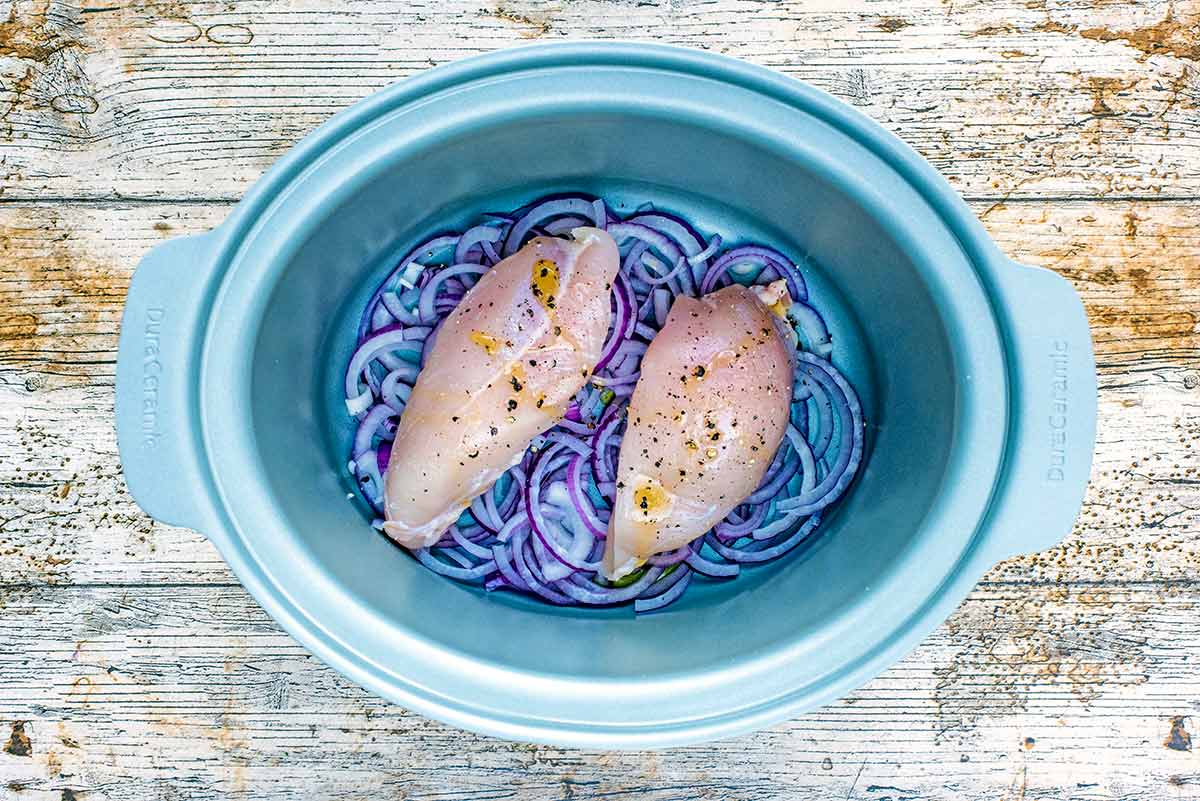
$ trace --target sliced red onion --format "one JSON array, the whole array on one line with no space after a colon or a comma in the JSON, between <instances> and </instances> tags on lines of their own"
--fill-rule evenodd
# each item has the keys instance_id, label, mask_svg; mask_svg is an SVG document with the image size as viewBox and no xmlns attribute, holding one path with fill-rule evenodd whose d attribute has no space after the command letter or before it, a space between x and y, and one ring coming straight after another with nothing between
<instances>
[{"instance_id":1,"label":"sliced red onion","mask_svg":"<svg viewBox=\"0 0 1200 801\"><path fill-rule=\"evenodd\" d=\"M634 240L633 244L628 249L622 260L622 271L617 275L630 275L635 274L635 265L641 262L642 258L650 249L650 243L638 240Z\"/></svg>"},{"instance_id":2,"label":"sliced red onion","mask_svg":"<svg viewBox=\"0 0 1200 801\"><path fill-rule=\"evenodd\" d=\"M449 564L435 557L430 553L430 549L413 549L412 552L422 564L437 573L464 581L473 581L478 580L497 570L495 560L490 560L470 568L466 568ZM448 556L454 552L446 550Z\"/></svg>"},{"instance_id":3,"label":"sliced red onion","mask_svg":"<svg viewBox=\"0 0 1200 801\"><path fill-rule=\"evenodd\" d=\"M451 277L462 275L480 275L487 269L477 264L457 264L438 271L422 289L418 305L420 319L423 323L430 324L438 320L438 316L434 311L434 302L441 284Z\"/></svg>"},{"instance_id":4,"label":"sliced red onion","mask_svg":"<svg viewBox=\"0 0 1200 801\"><path fill-rule=\"evenodd\" d=\"M669 237L677 244L690 265L699 265L693 270L689 270L687 275L681 276L681 291L689 295L695 296L699 281L706 271L707 265L703 263L712 252L707 253L702 237L685 220L664 212L654 212L635 215L628 222L647 226Z\"/></svg>"},{"instance_id":5,"label":"sliced red onion","mask_svg":"<svg viewBox=\"0 0 1200 801\"><path fill-rule=\"evenodd\" d=\"M438 235L422 243L409 252L379 286L368 302L356 337L361 341L369 330L369 324L384 291L393 290L414 262L418 262L422 258L431 258L439 252L455 246L458 240L458 235ZM411 285L406 279L405 284Z\"/></svg>"},{"instance_id":6,"label":"sliced red onion","mask_svg":"<svg viewBox=\"0 0 1200 801\"><path fill-rule=\"evenodd\" d=\"M351 471L355 477L357 485L365 498L375 511L382 513L384 484L378 459L369 457L350 461Z\"/></svg>"},{"instance_id":7,"label":"sliced red onion","mask_svg":"<svg viewBox=\"0 0 1200 801\"><path fill-rule=\"evenodd\" d=\"M492 488L481 496L483 509L483 516L493 527L492 534L497 536L507 516L500 511L507 506L508 498L518 490L511 482L507 495L503 496L498 502L496 496L498 491L499 481Z\"/></svg>"},{"instance_id":8,"label":"sliced red onion","mask_svg":"<svg viewBox=\"0 0 1200 801\"><path fill-rule=\"evenodd\" d=\"M721 235L714 235L708 244L702 251L688 256L688 263L694 266L703 266L703 263L714 255L720 247L722 240ZM703 273L695 277L697 281L701 280Z\"/></svg>"},{"instance_id":9,"label":"sliced red onion","mask_svg":"<svg viewBox=\"0 0 1200 801\"><path fill-rule=\"evenodd\" d=\"M760 503L752 506L749 512L744 519L738 518L736 514L732 513L714 529L717 536L726 541L745 536L761 526L765 520L769 509L769 503Z\"/></svg>"},{"instance_id":10,"label":"sliced red onion","mask_svg":"<svg viewBox=\"0 0 1200 801\"><path fill-rule=\"evenodd\" d=\"M663 592L661 594L646 598L638 598L634 600L634 609L636 614L646 614L663 609L671 604L683 594L690 584L692 577L692 571L682 566L676 572L679 576L678 580Z\"/></svg>"},{"instance_id":11,"label":"sliced red onion","mask_svg":"<svg viewBox=\"0 0 1200 801\"><path fill-rule=\"evenodd\" d=\"M633 364L631 365L630 369L622 372L628 372L636 368L640 363L640 359L644 355L648 348L648 343L627 339L618 345L618 352L616 358L623 360L632 360Z\"/></svg>"},{"instance_id":12,"label":"sliced red onion","mask_svg":"<svg viewBox=\"0 0 1200 801\"><path fill-rule=\"evenodd\" d=\"M691 547L686 545L671 551L665 552L652 555L646 559L647 564L665 567L678 564L684 561L691 552Z\"/></svg>"},{"instance_id":13,"label":"sliced red onion","mask_svg":"<svg viewBox=\"0 0 1200 801\"><path fill-rule=\"evenodd\" d=\"M523 512L523 507L521 503L517 503L523 514L511 516L505 524L496 535L497 540L504 542L508 542L516 537L521 530L529 528L528 518Z\"/></svg>"},{"instance_id":14,"label":"sliced red onion","mask_svg":"<svg viewBox=\"0 0 1200 801\"><path fill-rule=\"evenodd\" d=\"M546 544L547 540L540 536L536 536L530 539L531 552L533 557L528 563L536 576L546 583L551 584L560 580L575 572L574 568L552 555ZM567 558L574 558L574 549L569 547L574 541L564 544L557 535L557 524L543 519L542 526L542 531L547 533L547 537L552 537L562 548L567 549ZM585 559L587 554L581 554L578 558Z\"/></svg>"},{"instance_id":15,"label":"sliced red onion","mask_svg":"<svg viewBox=\"0 0 1200 801\"><path fill-rule=\"evenodd\" d=\"M637 246L648 245L660 253L666 260L666 264L677 265L682 261L686 265L686 254L667 236L648 226L635 223L613 223L607 230L618 242L627 239L638 240L625 259L626 271L631 268L631 275L648 288L665 282L677 294L683 293L695 295L695 288L692 284L691 271L681 269L672 272L671 277L658 281L645 270L647 256L653 261L654 257L646 249ZM660 274L666 270L660 270Z\"/></svg>"},{"instance_id":16,"label":"sliced red onion","mask_svg":"<svg viewBox=\"0 0 1200 801\"><path fill-rule=\"evenodd\" d=\"M406 345L403 329L392 329L372 335L359 346L350 360L345 379L345 394L348 410L356 415L365 410L359 383L370 361L382 353L392 350L397 350ZM370 391L370 383L368 382L368 394Z\"/></svg>"},{"instance_id":17,"label":"sliced red onion","mask_svg":"<svg viewBox=\"0 0 1200 801\"><path fill-rule=\"evenodd\" d=\"M582 216L570 215L553 221L545 225L543 229L547 235L554 236L565 236L578 227L590 225L594 224L594 220Z\"/></svg>"},{"instance_id":18,"label":"sliced red onion","mask_svg":"<svg viewBox=\"0 0 1200 801\"><path fill-rule=\"evenodd\" d=\"M369 384L363 391L356 395L345 399L346 407L350 415L356 417L366 412L375 403L374 393Z\"/></svg>"},{"instance_id":19,"label":"sliced red onion","mask_svg":"<svg viewBox=\"0 0 1200 801\"><path fill-rule=\"evenodd\" d=\"M661 288L656 288L651 292L655 322L661 328L665 323L674 297L668 290Z\"/></svg>"},{"instance_id":20,"label":"sliced red onion","mask_svg":"<svg viewBox=\"0 0 1200 801\"><path fill-rule=\"evenodd\" d=\"M839 418L839 437L837 458L824 479L811 489L777 504L777 509L804 514L813 514L836 500L853 479L862 455L864 437L861 410L857 396L841 374L832 364L812 354L800 353L796 356L805 370L828 391Z\"/></svg>"},{"instance_id":21,"label":"sliced red onion","mask_svg":"<svg viewBox=\"0 0 1200 801\"><path fill-rule=\"evenodd\" d=\"M394 324L397 320L386 306L383 302L377 306L371 318L370 325L370 330L376 331ZM395 297L394 293L385 293L381 298L382 302L384 296Z\"/></svg>"},{"instance_id":22,"label":"sliced red onion","mask_svg":"<svg viewBox=\"0 0 1200 801\"><path fill-rule=\"evenodd\" d=\"M503 260L492 243L485 241L481 243L481 247L490 265L494 265Z\"/></svg>"},{"instance_id":23,"label":"sliced red onion","mask_svg":"<svg viewBox=\"0 0 1200 801\"><path fill-rule=\"evenodd\" d=\"M608 364L618 351L623 341L629 338L635 321L633 310L636 303L632 290L622 275L618 274L613 283L612 293L615 310L613 327L598 359L594 372L598 371Z\"/></svg>"},{"instance_id":24,"label":"sliced red onion","mask_svg":"<svg viewBox=\"0 0 1200 801\"><path fill-rule=\"evenodd\" d=\"M593 201L593 219L595 227L602 229L607 229L609 218L604 200L602 198L598 198Z\"/></svg>"},{"instance_id":25,"label":"sliced red onion","mask_svg":"<svg viewBox=\"0 0 1200 801\"><path fill-rule=\"evenodd\" d=\"M672 215L662 212L639 213L629 218L627 222L647 226L671 238L679 247L686 256L691 257L701 253L704 248L703 240L697 232L685 221Z\"/></svg>"},{"instance_id":26,"label":"sliced red onion","mask_svg":"<svg viewBox=\"0 0 1200 801\"><path fill-rule=\"evenodd\" d=\"M614 389L623 385L631 385L635 384L640 376L640 372L636 372L610 377L598 376L593 376L591 382L597 386Z\"/></svg>"},{"instance_id":27,"label":"sliced red onion","mask_svg":"<svg viewBox=\"0 0 1200 801\"><path fill-rule=\"evenodd\" d=\"M383 430L385 421L396 413L391 408L384 404L377 404L362 419L357 428L353 444L354 452L353 458L357 462L362 460L367 451L371 449L374 437L378 435L385 439L391 439L394 434L390 436Z\"/></svg>"},{"instance_id":28,"label":"sliced red onion","mask_svg":"<svg viewBox=\"0 0 1200 801\"><path fill-rule=\"evenodd\" d=\"M787 315L800 329L804 336L809 349L817 355L823 358L828 358L833 348L830 335L824 320L816 310L803 301L794 301L787 311Z\"/></svg>"},{"instance_id":29,"label":"sliced red onion","mask_svg":"<svg viewBox=\"0 0 1200 801\"><path fill-rule=\"evenodd\" d=\"M535 461L535 465L529 478L524 487L525 508L533 533L547 551L564 565L575 570L594 572L600 569L599 563L576 558L558 543L546 530L546 526L539 501L540 485L552 464L555 470L566 462L553 459L561 445L554 443L539 454Z\"/></svg>"},{"instance_id":30,"label":"sliced red onion","mask_svg":"<svg viewBox=\"0 0 1200 801\"><path fill-rule=\"evenodd\" d=\"M685 257L685 253L667 236L648 226L630 222L619 222L608 225L608 231L619 244L628 239L640 240L656 250L671 264L676 263L681 257Z\"/></svg>"},{"instance_id":31,"label":"sliced red onion","mask_svg":"<svg viewBox=\"0 0 1200 801\"><path fill-rule=\"evenodd\" d=\"M697 550L689 548L689 553L685 561L695 571L707 576L715 578L733 578L740 574L740 567L737 563L717 562L706 558Z\"/></svg>"},{"instance_id":32,"label":"sliced red onion","mask_svg":"<svg viewBox=\"0 0 1200 801\"><path fill-rule=\"evenodd\" d=\"M457 525L453 525L450 529L450 534L457 546L469 554L480 560L495 562L491 548L476 543L471 540L462 533Z\"/></svg>"},{"instance_id":33,"label":"sliced red onion","mask_svg":"<svg viewBox=\"0 0 1200 801\"><path fill-rule=\"evenodd\" d=\"M378 471L381 476L385 474L390 459L391 445L391 439L381 441L376 448L376 463Z\"/></svg>"},{"instance_id":34,"label":"sliced red onion","mask_svg":"<svg viewBox=\"0 0 1200 801\"><path fill-rule=\"evenodd\" d=\"M761 246L742 246L727 251L714 262L704 277L700 288L701 294L706 294L714 288L718 279L734 264L746 262L757 264L763 267L772 266L787 281L789 293L793 300L807 300L808 296L806 284L802 276L793 263L777 251Z\"/></svg>"},{"instance_id":35,"label":"sliced red onion","mask_svg":"<svg viewBox=\"0 0 1200 801\"><path fill-rule=\"evenodd\" d=\"M776 542L763 543L756 541L744 548L737 548L724 545L715 537L710 536L706 542L719 554L734 563L759 563L772 560L789 551L806 538L820 524L820 516L813 516L803 523L796 531ZM788 526L794 525L803 516L798 514L790 514L785 516Z\"/></svg>"},{"instance_id":36,"label":"sliced red onion","mask_svg":"<svg viewBox=\"0 0 1200 801\"><path fill-rule=\"evenodd\" d=\"M405 325L416 325L419 321L416 313L406 308L402 302L399 295L393 292L384 292L381 296L382 305L391 316L398 322ZM375 326L376 330L380 326Z\"/></svg>"},{"instance_id":37,"label":"sliced red onion","mask_svg":"<svg viewBox=\"0 0 1200 801\"><path fill-rule=\"evenodd\" d=\"M595 538L604 538L607 533L607 525L600 517L583 487L582 471L585 460L582 456L578 456L571 461L568 468L566 481L570 499L583 525L587 527Z\"/></svg>"},{"instance_id":38,"label":"sliced red onion","mask_svg":"<svg viewBox=\"0 0 1200 801\"><path fill-rule=\"evenodd\" d=\"M514 467L509 470L508 475L512 476L512 480L503 497L498 502L490 497L487 501L490 509L494 504L496 510L495 517L499 520L508 520L522 504L521 483L524 479L520 467ZM498 537L504 533L502 529Z\"/></svg>"},{"instance_id":39,"label":"sliced red onion","mask_svg":"<svg viewBox=\"0 0 1200 801\"><path fill-rule=\"evenodd\" d=\"M482 495L478 496L472 500L468 508L471 515L478 524L495 536L503 524L493 512L494 507L488 508L487 500L493 493L486 492Z\"/></svg>"},{"instance_id":40,"label":"sliced red onion","mask_svg":"<svg viewBox=\"0 0 1200 801\"><path fill-rule=\"evenodd\" d=\"M817 413L817 438L812 444L812 450L815 458L822 458L832 441L833 429L833 402L829 393L798 364L797 369L797 382L808 386L812 407Z\"/></svg>"},{"instance_id":41,"label":"sliced red onion","mask_svg":"<svg viewBox=\"0 0 1200 801\"><path fill-rule=\"evenodd\" d=\"M806 382L802 380L794 380L793 398L793 402L804 401L812 397L811 382Z\"/></svg>"},{"instance_id":42,"label":"sliced red onion","mask_svg":"<svg viewBox=\"0 0 1200 801\"><path fill-rule=\"evenodd\" d=\"M656 288L673 281L677 281L681 275L685 273L686 261L682 256L678 259L673 268L669 268L649 254L644 254L639 264L634 264L640 278L652 287ZM650 268L658 272L657 276L650 273Z\"/></svg>"},{"instance_id":43,"label":"sliced red onion","mask_svg":"<svg viewBox=\"0 0 1200 801\"><path fill-rule=\"evenodd\" d=\"M516 252L524 242L526 235L536 226L542 225L554 218L567 215L576 215L591 218L597 227L605 227L606 221L595 219L596 210L592 201L581 197L567 197L554 199L539 203L531 208L528 212L513 224L504 242L503 253L506 257Z\"/></svg>"},{"instance_id":44,"label":"sliced red onion","mask_svg":"<svg viewBox=\"0 0 1200 801\"><path fill-rule=\"evenodd\" d=\"M609 439L615 432L621 421L621 417L613 416L597 428L593 441L593 449L592 462L593 470L599 481L615 481L615 474L611 467L606 453Z\"/></svg>"},{"instance_id":45,"label":"sliced red onion","mask_svg":"<svg viewBox=\"0 0 1200 801\"><path fill-rule=\"evenodd\" d=\"M531 589L528 584L516 569L510 556L511 550L506 544L499 544L492 547L493 558L499 572L511 586Z\"/></svg>"},{"instance_id":46,"label":"sliced red onion","mask_svg":"<svg viewBox=\"0 0 1200 801\"><path fill-rule=\"evenodd\" d=\"M634 333L645 340L652 340L657 333L657 331L649 326L642 323L637 323L634 328Z\"/></svg>"},{"instance_id":47,"label":"sliced red onion","mask_svg":"<svg viewBox=\"0 0 1200 801\"><path fill-rule=\"evenodd\" d=\"M533 538L530 532L519 532L513 538L510 550L513 565L521 578L532 591L546 599L558 604L570 604L571 598L548 585L544 578L536 575L530 565L527 556L532 547L531 542Z\"/></svg>"},{"instance_id":48,"label":"sliced red onion","mask_svg":"<svg viewBox=\"0 0 1200 801\"><path fill-rule=\"evenodd\" d=\"M653 321L654 301L654 293L650 291L646 291L641 294L638 306L635 319L639 321ZM674 296L668 288L660 288L661 291L672 297ZM635 291L635 298L639 297Z\"/></svg>"},{"instance_id":49,"label":"sliced red onion","mask_svg":"<svg viewBox=\"0 0 1200 801\"><path fill-rule=\"evenodd\" d=\"M573 434L586 436L594 433L595 427L595 423L589 423L574 421L565 419L559 422L558 426Z\"/></svg>"},{"instance_id":50,"label":"sliced red onion","mask_svg":"<svg viewBox=\"0 0 1200 801\"><path fill-rule=\"evenodd\" d=\"M637 597L660 577L664 569L651 565L639 579L624 587L604 587L597 584L589 578L582 577L579 573L574 573L559 584L557 589L575 600L588 605L608 605L629 601Z\"/></svg>"},{"instance_id":51,"label":"sliced red onion","mask_svg":"<svg viewBox=\"0 0 1200 801\"><path fill-rule=\"evenodd\" d=\"M502 548L503 557L496 555L497 566L499 575L508 587L517 590L529 593L534 593L533 589L529 586L516 570L511 561L507 548ZM500 561L502 557L504 561Z\"/></svg>"},{"instance_id":52,"label":"sliced red onion","mask_svg":"<svg viewBox=\"0 0 1200 801\"><path fill-rule=\"evenodd\" d=\"M440 328L441 322L439 321L438 325L430 334L426 336L423 342L419 359L422 368L427 360L436 342L437 334Z\"/></svg>"},{"instance_id":53,"label":"sliced red onion","mask_svg":"<svg viewBox=\"0 0 1200 801\"><path fill-rule=\"evenodd\" d=\"M468 257L472 250L484 242L493 243L500 241L504 234L504 230L495 226L485 225L480 225L469 229L461 235L454 251L454 262L463 263L470 261Z\"/></svg>"},{"instance_id":54,"label":"sliced red onion","mask_svg":"<svg viewBox=\"0 0 1200 801\"><path fill-rule=\"evenodd\" d=\"M433 331L433 326L411 325L405 327L405 340L422 341Z\"/></svg>"},{"instance_id":55,"label":"sliced red onion","mask_svg":"<svg viewBox=\"0 0 1200 801\"><path fill-rule=\"evenodd\" d=\"M565 432L552 430L545 435L545 440L549 443L554 443L570 450L581 456L587 457L591 455L592 451L590 443L582 440Z\"/></svg>"},{"instance_id":56,"label":"sliced red onion","mask_svg":"<svg viewBox=\"0 0 1200 801\"><path fill-rule=\"evenodd\" d=\"M800 467L800 458L792 459L787 458L787 449L779 447L768 470L758 488L743 502L749 504L762 504L775 497L784 487Z\"/></svg>"}]
</instances>

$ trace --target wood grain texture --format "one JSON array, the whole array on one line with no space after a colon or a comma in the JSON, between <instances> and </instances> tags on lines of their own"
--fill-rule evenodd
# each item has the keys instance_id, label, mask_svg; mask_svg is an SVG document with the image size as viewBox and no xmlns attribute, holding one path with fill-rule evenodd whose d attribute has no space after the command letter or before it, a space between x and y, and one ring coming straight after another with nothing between
<instances>
[{"instance_id":1,"label":"wood grain texture","mask_svg":"<svg viewBox=\"0 0 1200 801\"><path fill-rule=\"evenodd\" d=\"M10 0L0 39L0 131L9 135L0 171L4 198L85 197L234 198L300 136L355 100L431 65L513 44L590 37L641 39L695 46L744 58L811 82L863 110L908 141L970 197L1122 196L1191 198L1200 195L1200 7L1195 0L1140 0L1131 3L1058 0L898 0L888 4L750 0L338 0L174 2Z\"/></svg>"},{"instance_id":2,"label":"wood grain texture","mask_svg":"<svg viewBox=\"0 0 1200 801\"><path fill-rule=\"evenodd\" d=\"M0 0L0 800L166 799L643 799L1192 801L1200 799L1200 615L1200 5L1194 0L897 0L888 4L747 0L477 0L473 2ZM124 491L111 420L116 341L125 288L138 258L157 241L215 226L248 185L300 136L352 101L436 63L510 44L581 37L633 38L693 45L746 58L810 81L860 108L911 143L964 192L998 244L1016 260L1051 267L1070 279L1088 306L1100 374L1100 430L1091 487L1076 530L1058 547L997 566L956 614L902 663L838 704L762 733L709 747L623 754L516 745L464 734L378 700L321 665L263 615L201 535L149 521Z\"/></svg>"},{"instance_id":3,"label":"wood grain texture","mask_svg":"<svg viewBox=\"0 0 1200 801\"><path fill-rule=\"evenodd\" d=\"M652 753L614 753L511 744L464 734L381 701L337 676L281 633L238 587L36 587L8 594L0 635L16 647L0 656L0 720L19 722L29 741L29 755L0 754L0 768L16 798L51 798L68 789L79 798L252 798L307 799L344 795L412 799L771 799L801 801L953 798L974 801L1022 798L1137 801L1194 798L1199 781L1195 754L1179 744L1196 730L1200 680L1191 661L1200 645L1196 585L1113 584L1084 590L984 584L943 628L902 663L835 705L758 734L718 744Z\"/></svg>"}]
</instances>

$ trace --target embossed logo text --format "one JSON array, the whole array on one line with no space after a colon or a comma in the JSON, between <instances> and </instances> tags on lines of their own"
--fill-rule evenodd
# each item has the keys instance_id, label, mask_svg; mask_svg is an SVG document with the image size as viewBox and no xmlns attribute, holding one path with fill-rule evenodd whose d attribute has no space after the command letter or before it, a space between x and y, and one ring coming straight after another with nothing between
<instances>
[{"instance_id":1,"label":"embossed logo text","mask_svg":"<svg viewBox=\"0 0 1200 801\"><path fill-rule=\"evenodd\" d=\"M165 310L160 307L151 307L147 309L143 334L143 367L141 417L142 442L145 447L155 448L162 434L158 424L161 374L162 370L160 340Z\"/></svg>"},{"instance_id":2,"label":"embossed logo text","mask_svg":"<svg viewBox=\"0 0 1200 801\"><path fill-rule=\"evenodd\" d=\"M1050 457L1046 478L1051 481L1063 481L1068 439L1067 431L1068 411L1068 389L1069 355L1068 343L1064 340L1054 340L1050 357L1052 368L1050 426Z\"/></svg>"}]
</instances>

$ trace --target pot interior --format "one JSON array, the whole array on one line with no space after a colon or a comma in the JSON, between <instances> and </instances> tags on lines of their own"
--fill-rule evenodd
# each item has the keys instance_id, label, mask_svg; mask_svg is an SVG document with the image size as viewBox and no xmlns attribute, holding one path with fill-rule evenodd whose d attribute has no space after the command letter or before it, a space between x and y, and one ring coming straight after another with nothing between
<instances>
[{"instance_id":1,"label":"pot interior","mask_svg":"<svg viewBox=\"0 0 1200 801\"><path fill-rule=\"evenodd\" d=\"M447 649L516 670L602 679L674 674L709 669L798 640L820 641L830 622L844 618L938 532L922 525L942 490L952 452L962 377L925 261L945 256L924 248L911 229L903 204L845 176L826 153L781 152L721 127L635 109L522 116L445 136L413 153L377 159L345 178L345 189L305 222L308 234L284 259L257 327L248 392L258 464L273 502L283 512L295 546L383 620ZM682 599L665 612L635 619L630 609L561 609L503 591L489 594L433 574L369 527L370 512L356 496L345 469L353 427L342 402L343 371L352 351L359 314L372 290L408 248L439 230L463 227L486 211L505 211L553 191L582 191L602 196L621 214L647 203L684 216L704 235L719 233L727 243L752 240L770 244L801 262L812 300L828 321L835 345L833 358L861 396L866 424L866 455L858 480L808 543L773 564L747 568L732 582L697 579ZM969 530L945 547L957 553Z\"/></svg>"}]
</instances>

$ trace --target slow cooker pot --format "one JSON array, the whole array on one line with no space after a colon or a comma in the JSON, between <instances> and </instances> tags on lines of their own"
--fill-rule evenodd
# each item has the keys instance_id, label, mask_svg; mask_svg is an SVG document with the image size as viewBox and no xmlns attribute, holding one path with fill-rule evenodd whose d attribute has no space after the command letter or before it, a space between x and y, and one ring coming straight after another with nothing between
<instances>
[{"instance_id":1,"label":"slow cooker pot","mask_svg":"<svg viewBox=\"0 0 1200 801\"><path fill-rule=\"evenodd\" d=\"M214 232L163 243L147 255L133 276L122 326L116 400L119 445L129 489L156 519L204 532L264 609L315 654L356 682L407 707L468 729L514 739L603 747L663 746L743 733L829 702L894 663L946 618L988 568L1006 557L1051 546L1070 530L1089 474L1096 410L1094 363L1082 304L1066 282L1049 271L1014 264L999 252L962 200L926 162L871 120L827 95L780 74L708 53L643 44L575 43L502 51L436 68L367 98L310 134L266 174ZM635 619L630 611L561 609L505 593L488 593L435 576L371 529L344 472L351 429L338 393L362 304L399 254L423 236L552 191L587 191L619 204L652 202L687 216L708 233L761 240L804 257L813 295L828 315L838 364L860 391L867 423L867 457L856 485L807 549L728 582L697 582L669 612Z\"/></svg>"}]
</instances>

